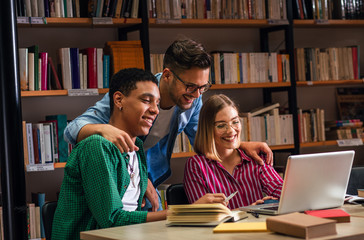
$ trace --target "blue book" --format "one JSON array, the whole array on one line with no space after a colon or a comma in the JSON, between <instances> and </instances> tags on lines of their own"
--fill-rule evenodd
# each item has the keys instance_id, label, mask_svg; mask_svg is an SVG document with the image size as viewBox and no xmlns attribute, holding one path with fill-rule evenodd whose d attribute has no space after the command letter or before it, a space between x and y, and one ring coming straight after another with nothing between
<instances>
[{"instance_id":1,"label":"blue book","mask_svg":"<svg viewBox=\"0 0 364 240\"><path fill-rule=\"evenodd\" d=\"M58 132L58 136L59 156L59 162L67 162L68 156L68 144L64 139L64 131L67 125L67 116L65 115L49 115L51 116L46 116L46 120L56 120L57 122Z\"/></svg>"},{"instance_id":2,"label":"blue book","mask_svg":"<svg viewBox=\"0 0 364 240\"><path fill-rule=\"evenodd\" d=\"M79 49L77 48L70 48L70 52L71 70L72 88L75 89L80 89L80 75L79 56Z\"/></svg>"},{"instance_id":3,"label":"blue book","mask_svg":"<svg viewBox=\"0 0 364 240\"><path fill-rule=\"evenodd\" d=\"M103 88L109 88L110 71L110 55L104 55L103 58Z\"/></svg>"}]
</instances>

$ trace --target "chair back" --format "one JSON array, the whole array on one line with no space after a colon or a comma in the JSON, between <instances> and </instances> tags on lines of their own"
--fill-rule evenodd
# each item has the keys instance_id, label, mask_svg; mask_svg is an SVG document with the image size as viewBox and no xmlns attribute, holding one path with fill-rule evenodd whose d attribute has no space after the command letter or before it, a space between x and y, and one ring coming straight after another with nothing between
<instances>
[{"instance_id":1,"label":"chair back","mask_svg":"<svg viewBox=\"0 0 364 240\"><path fill-rule=\"evenodd\" d=\"M53 202L46 202L43 206L42 211L42 215L44 228L46 240L51 240L52 227L53 219L57 206L57 202L55 201Z\"/></svg>"},{"instance_id":2,"label":"chair back","mask_svg":"<svg viewBox=\"0 0 364 240\"><path fill-rule=\"evenodd\" d=\"M188 199L184 190L184 187L182 183L178 183L180 184L173 184L168 187L166 191L167 203L169 205L174 205L189 204L189 203Z\"/></svg>"},{"instance_id":3,"label":"chair back","mask_svg":"<svg viewBox=\"0 0 364 240\"><path fill-rule=\"evenodd\" d=\"M353 195L357 195L358 194L357 189L364 189L364 167L353 167L351 171L347 189L347 194Z\"/></svg>"}]
</instances>

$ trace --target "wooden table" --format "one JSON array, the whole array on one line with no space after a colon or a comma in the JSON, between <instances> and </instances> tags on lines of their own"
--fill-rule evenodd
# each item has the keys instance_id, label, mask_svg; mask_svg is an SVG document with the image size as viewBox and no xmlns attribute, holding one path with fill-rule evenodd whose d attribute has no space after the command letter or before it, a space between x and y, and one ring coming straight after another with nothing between
<instances>
[{"instance_id":1,"label":"wooden table","mask_svg":"<svg viewBox=\"0 0 364 240\"><path fill-rule=\"evenodd\" d=\"M223 239L225 240L236 239L298 239L293 237L277 234L272 232L242 233L212 233L212 227L166 227L166 221L158 221L160 222L155 222L118 227L81 232L81 239L86 240L117 240L115 239L132 240L144 239L147 240L187 240L191 239L206 240L215 240ZM351 223L340 223L336 224L338 235L332 235L322 238L314 238L317 239L339 239L351 235L356 235L357 239L364 239L364 207L360 205L346 205L341 208L351 214ZM262 215L257 219L249 214L249 218L241 221L264 221L269 216Z\"/></svg>"}]
</instances>

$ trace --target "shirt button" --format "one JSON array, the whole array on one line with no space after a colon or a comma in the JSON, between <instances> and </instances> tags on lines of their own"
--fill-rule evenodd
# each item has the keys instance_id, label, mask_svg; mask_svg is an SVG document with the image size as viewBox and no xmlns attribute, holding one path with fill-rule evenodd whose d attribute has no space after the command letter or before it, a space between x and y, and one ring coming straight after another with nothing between
<instances>
[{"instance_id":1,"label":"shirt button","mask_svg":"<svg viewBox=\"0 0 364 240\"><path fill-rule=\"evenodd\" d=\"M126 184L125 186L124 184L124 188L127 188Z\"/></svg>"},{"instance_id":2,"label":"shirt button","mask_svg":"<svg viewBox=\"0 0 364 240\"><path fill-rule=\"evenodd\" d=\"M127 156L124 158L129 159L129 155L125 155Z\"/></svg>"}]
</instances>

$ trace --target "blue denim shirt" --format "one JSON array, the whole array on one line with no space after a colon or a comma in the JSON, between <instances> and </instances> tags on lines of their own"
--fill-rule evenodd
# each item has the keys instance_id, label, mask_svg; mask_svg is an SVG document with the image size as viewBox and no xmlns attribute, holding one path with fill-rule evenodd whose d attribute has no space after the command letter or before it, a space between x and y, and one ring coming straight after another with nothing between
<instances>
[{"instance_id":1,"label":"blue denim shirt","mask_svg":"<svg viewBox=\"0 0 364 240\"><path fill-rule=\"evenodd\" d=\"M171 176L170 160L176 138L178 134L184 131L188 137L193 146L198 123L199 113L202 106L202 96L201 96L194 101L191 108L184 111L177 106L176 107L172 116L169 133L151 148L146 151L146 155L148 171L148 176L155 188ZM80 116L70 122L64 132L64 137L66 141L74 145L76 142L78 133L82 127L88 124L99 124L101 123L106 124L109 122L110 116L109 94L107 93L104 97L93 106L89 108ZM162 75L161 72L155 75L159 82ZM146 137L139 137L144 141ZM158 118L154 121L158 121Z\"/></svg>"}]
</instances>

